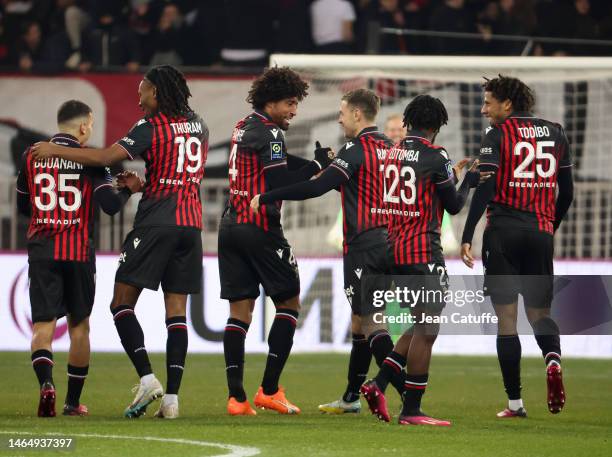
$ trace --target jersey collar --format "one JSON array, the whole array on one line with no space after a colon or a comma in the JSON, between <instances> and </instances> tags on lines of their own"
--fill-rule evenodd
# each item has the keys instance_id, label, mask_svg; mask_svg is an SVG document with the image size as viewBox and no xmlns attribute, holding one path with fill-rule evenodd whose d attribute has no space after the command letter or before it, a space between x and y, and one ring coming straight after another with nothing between
<instances>
[{"instance_id":1,"label":"jersey collar","mask_svg":"<svg viewBox=\"0 0 612 457\"><path fill-rule=\"evenodd\" d=\"M417 130L412 130L410 131L409 131L406 137L407 138L417 138L426 142L431 145L431 142L426 136L424 132Z\"/></svg>"},{"instance_id":2,"label":"jersey collar","mask_svg":"<svg viewBox=\"0 0 612 457\"><path fill-rule=\"evenodd\" d=\"M528 112L514 112L508 117L513 118L527 118L534 119L535 117L534 115Z\"/></svg>"},{"instance_id":3,"label":"jersey collar","mask_svg":"<svg viewBox=\"0 0 612 457\"><path fill-rule=\"evenodd\" d=\"M50 142L71 147L81 147L81 145L77 139L77 138L69 134L65 133L58 133L51 138Z\"/></svg>"},{"instance_id":4,"label":"jersey collar","mask_svg":"<svg viewBox=\"0 0 612 457\"><path fill-rule=\"evenodd\" d=\"M371 127L366 127L360 131L357 137L359 137L365 134L370 133L378 132L378 127L376 126L369 126Z\"/></svg>"},{"instance_id":5,"label":"jersey collar","mask_svg":"<svg viewBox=\"0 0 612 457\"><path fill-rule=\"evenodd\" d=\"M253 113L255 115L263 120L273 121L272 120L272 118L266 113L262 111L258 110L254 110Z\"/></svg>"}]
</instances>

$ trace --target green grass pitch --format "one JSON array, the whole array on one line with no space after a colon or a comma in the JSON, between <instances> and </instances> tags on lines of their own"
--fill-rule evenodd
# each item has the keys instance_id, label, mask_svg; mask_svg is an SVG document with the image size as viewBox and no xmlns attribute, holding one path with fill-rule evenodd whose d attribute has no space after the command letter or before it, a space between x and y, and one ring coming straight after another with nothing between
<instances>
[{"instance_id":1,"label":"green grass pitch","mask_svg":"<svg viewBox=\"0 0 612 457\"><path fill-rule=\"evenodd\" d=\"M123 456L132 457L229 455L233 450L185 442L152 441L107 437L113 435L201 441L257 448L262 456L476 456L612 456L612 363L607 360L564 359L564 373L568 399L562 414L552 415L546 409L544 367L540 359L524 359L522 366L523 394L529 419L497 420L494 414L506 405L496 358L490 357L457 357L435 356L432 362L429 388L424 398L423 409L436 417L452 419L451 428L403 426L381 423L370 415L364 401L361 415L327 416L317 412L317 405L337 398L344 387L348 355L339 354L292 355L281 380L287 389L288 398L303 409L300 416L283 416L264 410L255 417L231 418L225 413L226 393L223 356L219 355L189 355L180 397L181 418L173 421L154 419L151 406L148 415L136 420L123 419L122 411L132 398L130 389L137 379L126 355L94 353L82 400L89 407L91 416L84 418L59 416L53 419L36 418L37 388L28 353L0 353L0 456ZM73 451L9 450L6 446L8 437L29 437L16 432L38 434L61 433L75 437L76 447ZM247 392L253 395L261 379L265 361L263 355L247 355L245 378ZM60 408L66 391L65 368L67 354L57 353L54 373ZM151 361L161 381L165 380L164 355L154 354ZM388 395L392 412L397 416L400 400L390 385ZM233 455L242 455L239 447ZM100 435L94 438L78 435Z\"/></svg>"}]
</instances>

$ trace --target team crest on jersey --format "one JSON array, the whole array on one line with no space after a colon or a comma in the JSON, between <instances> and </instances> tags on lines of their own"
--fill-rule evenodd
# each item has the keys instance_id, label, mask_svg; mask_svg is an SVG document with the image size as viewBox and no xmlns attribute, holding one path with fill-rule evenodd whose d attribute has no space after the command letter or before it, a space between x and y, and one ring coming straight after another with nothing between
<instances>
[{"instance_id":1,"label":"team crest on jersey","mask_svg":"<svg viewBox=\"0 0 612 457\"><path fill-rule=\"evenodd\" d=\"M283 157L282 142L280 141L273 141L275 142L270 142L271 160L280 159L284 158Z\"/></svg>"}]
</instances>

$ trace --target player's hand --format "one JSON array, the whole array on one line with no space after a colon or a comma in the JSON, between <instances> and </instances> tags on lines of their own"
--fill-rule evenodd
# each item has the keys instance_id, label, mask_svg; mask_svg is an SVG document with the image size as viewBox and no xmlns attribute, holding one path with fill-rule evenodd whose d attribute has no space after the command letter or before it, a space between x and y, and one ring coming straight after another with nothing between
<instances>
[{"instance_id":1,"label":"player's hand","mask_svg":"<svg viewBox=\"0 0 612 457\"><path fill-rule=\"evenodd\" d=\"M456 163L453 167L453 171L457 180L461 177L462 173L463 170L470 160L469 158L465 158Z\"/></svg>"},{"instance_id":2,"label":"player's hand","mask_svg":"<svg viewBox=\"0 0 612 457\"><path fill-rule=\"evenodd\" d=\"M116 176L117 180L117 188L121 189L128 188L132 194L137 193L142 191L145 185L144 180L138 176L135 172L131 171L124 171Z\"/></svg>"},{"instance_id":3,"label":"player's hand","mask_svg":"<svg viewBox=\"0 0 612 457\"><path fill-rule=\"evenodd\" d=\"M322 147L319 141L316 141L315 145L316 147L315 152L314 150L315 159L320 165L322 168L326 168L333 160L335 156L334 151L329 147Z\"/></svg>"},{"instance_id":4,"label":"player's hand","mask_svg":"<svg viewBox=\"0 0 612 457\"><path fill-rule=\"evenodd\" d=\"M54 156L54 152L57 147L58 146L54 144L49 142L37 142L31 147L31 151L32 157L36 160L40 160L53 157Z\"/></svg>"},{"instance_id":5,"label":"player's hand","mask_svg":"<svg viewBox=\"0 0 612 457\"><path fill-rule=\"evenodd\" d=\"M473 268L474 264L474 259L471 252L471 244L469 243L463 243L461 247L461 258L464 264L470 268Z\"/></svg>"},{"instance_id":6,"label":"player's hand","mask_svg":"<svg viewBox=\"0 0 612 457\"><path fill-rule=\"evenodd\" d=\"M260 197L260 194L257 194L257 195L253 197L250 203L250 207L253 212L257 212L259 209L260 205L259 201Z\"/></svg>"}]
</instances>

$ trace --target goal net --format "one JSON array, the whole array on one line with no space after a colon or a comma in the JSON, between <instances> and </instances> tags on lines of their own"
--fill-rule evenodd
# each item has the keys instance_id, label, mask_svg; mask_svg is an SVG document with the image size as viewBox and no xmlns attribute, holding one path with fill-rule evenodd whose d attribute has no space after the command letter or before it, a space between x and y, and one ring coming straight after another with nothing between
<instances>
[{"instance_id":1,"label":"goal net","mask_svg":"<svg viewBox=\"0 0 612 457\"><path fill-rule=\"evenodd\" d=\"M340 97L348 90L364 87L374 89L383 101L377 124L382 129L386 118L393 113L402 113L407 103L416 95L426 93L441 99L449 112L449 123L441 131L435 142L445 147L454 161L474 155L478 151L482 133L488 121L480 115L483 77L493 77L500 73L520 78L534 89L537 99L535 112L537 116L560 123L564 126L572 147L575 166L575 201L555 240L556 256L560 258L612 258L612 164L610 160L612 137L609 132L612 121L612 58L470 57L423 56L326 56L273 54L269 65L290 66L310 82L309 96L299 105L298 115L287 134L288 151L307 157L311 155L316 140L337 150L345 142L337 120ZM284 202L283 227L297 255L338 255L341 238L339 193L331 192L321 198L300 202ZM443 245L446 256L456 256L467 211L465 208L457 217L445 218L443 229ZM474 252L480 252L482 225L474 240Z\"/></svg>"}]
</instances>

